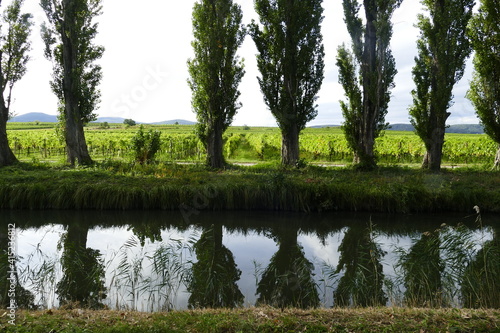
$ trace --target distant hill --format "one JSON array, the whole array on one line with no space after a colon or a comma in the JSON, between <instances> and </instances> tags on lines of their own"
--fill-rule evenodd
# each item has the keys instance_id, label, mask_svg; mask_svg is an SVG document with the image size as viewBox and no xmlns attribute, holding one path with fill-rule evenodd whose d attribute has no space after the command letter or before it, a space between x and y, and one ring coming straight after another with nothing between
<instances>
[{"instance_id":1,"label":"distant hill","mask_svg":"<svg viewBox=\"0 0 500 333\"><path fill-rule=\"evenodd\" d=\"M37 121L42 122L57 122L57 116L38 112L33 112L21 115L12 118L9 122L33 122ZM193 125L197 123L181 119L174 119L160 122L148 123L146 124L168 125L177 123L181 125ZM107 122L111 124L116 123L122 124L125 118L119 117L98 117L95 122L100 123ZM141 121L136 123L141 124Z\"/></svg>"},{"instance_id":2,"label":"distant hill","mask_svg":"<svg viewBox=\"0 0 500 333\"><path fill-rule=\"evenodd\" d=\"M390 124L388 130L397 131L414 131L414 127L410 124Z\"/></svg>"},{"instance_id":3,"label":"distant hill","mask_svg":"<svg viewBox=\"0 0 500 333\"><path fill-rule=\"evenodd\" d=\"M37 121L42 122L57 122L57 116L38 112L31 112L33 113L29 113L13 117L9 122L33 122Z\"/></svg>"},{"instance_id":4,"label":"distant hill","mask_svg":"<svg viewBox=\"0 0 500 333\"><path fill-rule=\"evenodd\" d=\"M126 118L116 117L98 117L96 121L93 122L99 123L108 122L106 123L118 124L116 123L122 124L125 119Z\"/></svg>"},{"instance_id":5,"label":"distant hill","mask_svg":"<svg viewBox=\"0 0 500 333\"><path fill-rule=\"evenodd\" d=\"M181 119L173 119L175 120L171 120L159 122L150 123L156 125L171 125L177 123L180 125L194 125L197 123L195 122L189 121Z\"/></svg>"},{"instance_id":6,"label":"distant hill","mask_svg":"<svg viewBox=\"0 0 500 333\"><path fill-rule=\"evenodd\" d=\"M446 133L471 134L483 134L484 132L483 126L479 124L458 124L456 125L451 125L446 129ZM414 127L410 124L391 124L389 130L400 131L414 131Z\"/></svg>"}]
</instances>

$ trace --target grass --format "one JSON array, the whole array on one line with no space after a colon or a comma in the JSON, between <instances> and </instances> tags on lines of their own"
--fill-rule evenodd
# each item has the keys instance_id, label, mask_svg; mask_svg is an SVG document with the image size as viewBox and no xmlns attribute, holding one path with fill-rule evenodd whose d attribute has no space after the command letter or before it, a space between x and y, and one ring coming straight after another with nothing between
<instances>
[{"instance_id":1,"label":"grass","mask_svg":"<svg viewBox=\"0 0 500 333\"><path fill-rule=\"evenodd\" d=\"M172 163L160 163L148 165L135 165L130 163L106 161L90 167L69 168L63 165L40 163L31 164L21 163L14 166L0 168L0 209L78 209L111 210L152 209L196 211L205 210L270 210L293 211L364 211L397 213L454 211L459 212L469 212L475 204L485 212L500 212L500 173L486 170L459 168L431 174L415 168L383 167L373 172L360 172L348 167L325 168L310 165L302 169L284 169L276 164L261 164L253 166L234 166L222 171L211 171L200 165L184 165Z\"/></svg>"},{"instance_id":2,"label":"grass","mask_svg":"<svg viewBox=\"0 0 500 333\"><path fill-rule=\"evenodd\" d=\"M278 310L270 308L247 308L234 310L207 310L177 311L162 313L149 313L114 311L94 311L77 309L71 310L49 310L36 312L18 311L15 326L9 325L4 315L0 324L0 329L5 332L32 333L45 332L72 333L89 332L114 333L125 332L129 333L142 332L286 332L500 332L500 310L494 310L381 308L303 310L291 309Z\"/></svg>"}]
</instances>

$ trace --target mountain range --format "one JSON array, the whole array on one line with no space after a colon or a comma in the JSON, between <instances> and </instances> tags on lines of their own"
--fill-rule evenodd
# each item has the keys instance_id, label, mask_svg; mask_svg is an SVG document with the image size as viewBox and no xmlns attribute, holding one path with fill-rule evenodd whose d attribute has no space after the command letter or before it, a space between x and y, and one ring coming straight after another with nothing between
<instances>
[{"instance_id":1,"label":"mountain range","mask_svg":"<svg viewBox=\"0 0 500 333\"><path fill-rule=\"evenodd\" d=\"M33 112L13 117L9 122L33 122L37 121L42 122L57 122L57 116L38 112ZM480 134L484 133L482 125L478 124L460 124L456 125L450 125L446 130L447 133ZM193 125L197 123L191 121L180 119L175 119L159 122L146 123L146 124L163 125L179 124L180 125ZM411 124L391 124L388 130L401 131L413 131L414 129ZM122 123L126 118L116 117L99 117L95 122L101 123L105 122L112 123ZM312 128L331 127L336 127L340 125L319 125L315 126L311 126Z\"/></svg>"},{"instance_id":2,"label":"mountain range","mask_svg":"<svg viewBox=\"0 0 500 333\"><path fill-rule=\"evenodd\" d=\"M9 122L33 122L37 121L42 122L58 122L57 116L38 112L33 112L13 117ZM197 123L191 121L180 119L173 119L160 122L146 123L143 124L166 125L176 124L183 125L193 125ZM100 123L106 122L111 123L117 123L122 124L125 118L117 117L98 117L95 122ZM144 122L142 122L136 122L140 124Z\"/></svg>"}]
</instances>

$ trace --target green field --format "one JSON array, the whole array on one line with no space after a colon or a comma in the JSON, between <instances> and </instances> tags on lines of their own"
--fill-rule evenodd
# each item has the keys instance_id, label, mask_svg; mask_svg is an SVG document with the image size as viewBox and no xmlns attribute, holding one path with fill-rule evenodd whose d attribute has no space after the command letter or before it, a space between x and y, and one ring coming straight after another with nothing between
<instances>
[{"instance_id":1,"label":"green field","mask_svg":"<svg viewBox=\"0 0 500 333\"><path fill-rule=\"evenodd\" d=\"M56 123L8 123L9 142L14 153L22 161L63 161L65 157L65 144L55 127ZM241 127L236 126L228 129L224 135L225 144L224 149L226 160L231 163L246 162L279 161L280 157L281 137L278 128L266 127ZM323 128L306 128L300 136L301 158L310 163L331 164L349 164L352 160L353 156L339 127L327 127ZM138 130L138 126L126 127L122 124L109 124L109 128L103 128L102 124L92 123L85 128L87 142L92 158L98 161L111 159L132 160L130 145L131 139ZM161 149L156 158L161 161L181 161L202 162L206 157L203 145L196 136L194 126L182 125L145 125L146 129L161 131ZM486 134L447 134L443 152L443 164L448 165L491 165L498 147ZM413 132L386 131L384 135L376 140L379 163L394 165L418 165L422 160L425 150L423 143Z\"/></svg>"}]
</instances>

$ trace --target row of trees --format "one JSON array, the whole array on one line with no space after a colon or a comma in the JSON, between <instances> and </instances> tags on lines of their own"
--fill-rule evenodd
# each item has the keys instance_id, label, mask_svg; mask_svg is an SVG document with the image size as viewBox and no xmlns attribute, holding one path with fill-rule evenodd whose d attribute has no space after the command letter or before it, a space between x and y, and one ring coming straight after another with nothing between
<instances>
[{"instance_id":1,"label":"row of trees","mask_svg":"<svg viewBox=\"0 0 500 333\"><path fill-rule=\"evenodd\" d=\"M192 106L198 117L197 132L207 149L207 164L217 169L224 166L222 136L240 107L238 86L244 74L244 63L235 55L248 32L258 48L257 64L261 75L258 80L266 104L276 119L282 133L282 164L295 165L299 160L299 134L317 114L317 94L323 81L324 61L321 27L323 17L322 0L254 0L260 24L253 21L247 28L242 24L242 8L231 0L199 0L193 8L194 58L188 61L190 77L188 83L193 93ZM410 108L411 122L428 149L422 167L434 170L440 170L446 123L453 97L453 85L462 78L466 59L474 48L476 52L474 79L468 94L488 134L500 144L500 111L499 8L500 0L482 0L478 15L472 15L474 0L422 0L429 13L419 16L418 23L421 33L417 43L418 53L412 73L416 87L412 92L413 104ZM339 76L347 101L340 101L345 121L343 129L355 156L355 163L366 170L376 167L375 139L388 125L385 121L397 67L389 46L392 33L391 17L403 0L363 0L362 5L356 0L343 0L345 20L351 39L351 47L343 45L338 48L337 61ZM40 0L48 22L42 26L42 36L46 46L45 55L53 64L52 89L60 100L60 117L63 122L69 163L92 163L84 138L83 124L94 119L100 96L98 85L102 76L100 66L94 63L103 55L103 47L92 44L98 28L93 19L101 13L101 0ZM2 17L9 29L1 36L0 109L0 165L7 165L17 161L8 145L6 130L12 87L24 74L28 57L31 16L20 11L23 0L14 0ZM500 152L495 163L500 165Z\"/></svg>"}]
</instances>

